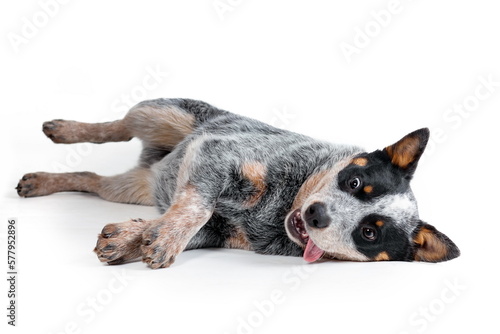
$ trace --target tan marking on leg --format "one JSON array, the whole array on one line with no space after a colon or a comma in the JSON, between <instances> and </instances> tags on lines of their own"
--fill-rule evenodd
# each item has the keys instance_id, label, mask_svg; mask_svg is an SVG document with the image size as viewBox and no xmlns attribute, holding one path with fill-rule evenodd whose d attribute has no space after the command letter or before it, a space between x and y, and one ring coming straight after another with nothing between
<instances>
[{"instance_id":1,"label":"tan marking on leg","mask_svg":"<svg viewBox=\"0 0 500 334\"><path fill-rule=\"evenodd\" d=\"M385 251L384 251L380 253L373 259L376 261L386 261L390 260L390 258L387 252Z\"/></svg>"},{"instance_id":2,"label":"tan marking on leg","mask_svg":"<svg viewBox=\"0 0 500 334\"><path fill-rule=\"evenodd\" d=\"M252 183L256 191L253 195L244 202L244 207L249 208L255 206L263 195L267 189L266 185L265 180L267 169L265 165L259 162L249 162L243 164L241 168L242 175Z\"/></svg>"},{"instance_id":3,"label":"tan marking on leg","mask_svg":"<svg viewBox=\"0 0 500 334\"><path fill-rule=\"evenodd\" d=\"M43 131L54 143L64 143L68 144L72 143L89 142L93 143L116 142L127 141L132 138L131 132L126 128L125 124L122 120L104 123L88 123L66 120L55 120L43 123Z\"/></svg>"},{"instance_id":4,"label":"tan marking on leg","mask_svg":"<svg viewBox=\"0 0 500 334\"><path fill-rule=\"evenodd\" d=\"M360 157L356 158L352 160L352 164L354 164L360 166L366 166L368 162L368 159L363 157Z\"/></svg>"},{"instance_id":5,"label":"tan marking on leg","mask_svg":"<svg viewBox=\"0 0 500 334\"><path fill-rule=\"evenodd\" d=\"M373 190L373 186L369 185L368 185L363 188L363 189L365 193L371 193Z\"/></svg>"},{"instance_id":6,"label":"tan marking on leg","mask_svg":"<svg viewBox=\"0 0 500 334\"><path fill-rule=\"evenodd\" d=\"M174 106L168 106L161 108L154 107L150 105L142 105L140 104L130 110L124 120L128 129L133 135L153 146L170 148L175 146L194 130L195 117Z\"/></svg>"},{"instance_id":7,"label":"tan marking on leg","mask_svg":"<svg viewBox=\"0 0 500 334\"><path fill-rule=\"evenodd\" d=\"M143 244L141 248L143 255L143 261L147 263L152 269L168 267L175 261L176 256L184 250L192 238L210 218L213 211L205 207L202 196L196 190L193 186L188 185L174 195L173 203L164 215L153 223L149 229L143 233Z\"/></svg>"},{"instance_id":8,"label":"tan marking on leg","mask_svg":"<svg viewBox=\"0 0 500 334\"><path fill-rule=\"evenodd\" d=\"M237 249L248 250L253 250L253 248L247 237L246 233L244 231L241 227L236 227L234 231L232 231L231 236L226 240L225 244L225 248Z\"/></svg>"},{"instance_id":9,"label":"tan marking on leg","mask_svg":"<svg viewBox=\"0 0 500 334\"><path fill-rule=\"evenodd\" d=\"M115 202L136 204L149 205L154 205L153 182L153 175L151 169L146 168L137 167L123 174L109 177L101 177L100 187L97 192L99 196L107 200Z\"/></svg>"}]
</instances>

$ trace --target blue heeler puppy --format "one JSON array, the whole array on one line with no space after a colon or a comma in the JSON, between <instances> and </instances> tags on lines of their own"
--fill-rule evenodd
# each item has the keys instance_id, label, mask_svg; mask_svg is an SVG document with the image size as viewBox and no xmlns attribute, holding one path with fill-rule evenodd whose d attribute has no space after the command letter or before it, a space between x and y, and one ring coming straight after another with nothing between
<instances>
[{"instance_id":1,"label":"blue heeler puppy","mask_svg":"<svg viewBox=\"0 0 500 334\"><path fill-rule=\"evenodd\" d=\"M100 261L114 265L140 258L152 268L169 267L183 250L207 247L220 247L252 250L261 254L301 256L310 263L324 258L360 261L376 261L383 260L439 262L459 257L459 250L449 238L419 218L416 201L409 185L429 137L429 129L421 129L409 134L394 144L370 153L356 146L338 145L320 141L216 108L203 102L186 99L158 99L139 103L133 107L122 121L95 124L58 120L43 123L43 132L56 143L90 142L95 143L127 141L136 136L143 141L143 149L137 167L121 175L106 177L89 172L55 174L39 172L24 175L16 189L21 197L41 196L63 191L79 191L95 193L109 201L158 206L161 216L153 220L134 219L125 222L106 225L99 236L95 250Z\"/></svg>"}]
</instances>

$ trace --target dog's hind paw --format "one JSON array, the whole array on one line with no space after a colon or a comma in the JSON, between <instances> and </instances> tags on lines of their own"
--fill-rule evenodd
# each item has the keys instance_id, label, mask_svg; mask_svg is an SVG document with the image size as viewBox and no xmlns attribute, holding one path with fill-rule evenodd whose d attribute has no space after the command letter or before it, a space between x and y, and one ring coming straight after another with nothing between
<instances>
[{"instance_id":1,"label":"dog's hind paw","mask_svg":"<svg viewBox=\"0 0 500 334\"><path fill-rule=\"evenodd\" d=\"M49 121L43 123L42 131L43 131L45 135L55 143L74 143L79 142L78 137L79 132L77 131L78 129L77 122L73 121L69 121L60 119Z\"/></svg>"},{"instance_id":2,"label":"dog's hind paw","mask_svg":"<svg viewBox=\"0 0 500 334\"><path fill-rule=\"evenodd\" d=\"M106 225L98 236L98 240L94 251L101 262L106 262L111 265L117 264L121 264L125 262L140 258L141 254L140 246L142 241L142 234L148 223L141 219L133 219L127 222L110 224Z\"/></svg>"},{"instance_id":3,"label":"dog's hind paw","mask_svg":"<svg viewBox=\"0 0 500 334\"><path fill-rule=\"evenodd\" d=\"M45 189L44 184L47 179L47 173L40 172L36 173L29 173L24 175L19 182L16 188L17 192L20 197L29 197L42 196L50 194L52 192L49 192Z\"/></svg>"}]
</instances>

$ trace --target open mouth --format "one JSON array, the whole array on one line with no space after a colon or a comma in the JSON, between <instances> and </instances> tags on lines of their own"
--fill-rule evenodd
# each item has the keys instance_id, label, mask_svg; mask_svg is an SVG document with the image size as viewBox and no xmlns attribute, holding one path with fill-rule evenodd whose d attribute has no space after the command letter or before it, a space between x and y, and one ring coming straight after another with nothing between
<instances>
[{"instance_id":1,"label":"open mouth","mask_svg":"<svg viewBox=\"0 0 500 334\"><path fill-rule=\"evenodd\" d=\"M305 228L304 224L305 224L301 217L300 209L296 209L292 214L289 219L289 230L294 237L299 240L302 244L306 245L309 239L309 236Z\"/></svg>"},{"instance_id":2,"label":"open mouth","mask_svg":"<svg viewBox=\"0 0 500 334\"><path fill-rule=\"evenodd\" d=\"M290 233L293 237L301 242L305 247L303 258L308 262L315 262L323 256L325 252L316 245L309 236L305 227L305 223L302 219L300 209L296 209L290 216L288 220L288 229Z\"/></svg>"}]
</instances>

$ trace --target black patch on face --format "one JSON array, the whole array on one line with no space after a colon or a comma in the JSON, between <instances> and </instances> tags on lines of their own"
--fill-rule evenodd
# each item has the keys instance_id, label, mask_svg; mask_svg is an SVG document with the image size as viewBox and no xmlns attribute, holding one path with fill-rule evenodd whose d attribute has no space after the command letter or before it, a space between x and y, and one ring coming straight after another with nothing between
<instances>
[{"instance_id":1,"label":"black patch on face","mask_svg":"<svg viewBox=\"0 0 500 334\"><path fill-rule=\"evenodd\" d=\"M363 218L356 229L352 233L352 237L355 243L357 250L371 259L375 259L381 252L387 252L390 260L403 261L412 261L413 248L410 242L410 237L401 229L397 227L392 219L388 217L375 214L371 214ZM371 240L366 237L374 234L377 235L375 239Z\"/></svg>"},{"instance_id":2,"label":"black patch on face","mask_svg":"<svg viewBox=\"0 0 500 334\"><path fill-rule=\"evenodd\" d=\"M362 166L355 164L350 164L340 171L338 177L338 184L340 189L351 194L362 201L368 201L382 195L388 194L405 193L409 188L409 179L404 171L392 164L387 154L382 151L378 150L371 153L364 153L357 156L357 158L365 158L367 161L366 165Z\"/></svg>"}]
</instances>

